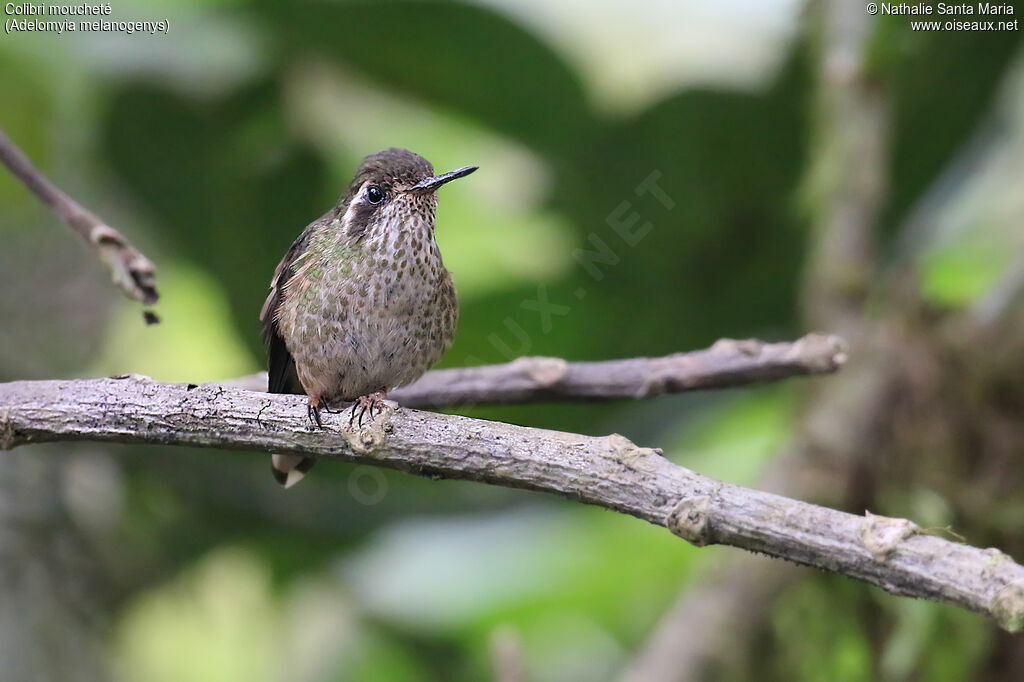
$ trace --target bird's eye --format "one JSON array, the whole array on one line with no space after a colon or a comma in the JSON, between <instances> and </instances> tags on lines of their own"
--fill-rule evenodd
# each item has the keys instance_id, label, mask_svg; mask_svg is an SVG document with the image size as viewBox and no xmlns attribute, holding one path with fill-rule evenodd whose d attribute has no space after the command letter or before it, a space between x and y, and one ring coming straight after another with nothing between
<instances>
[{"instance_id":1,"label":"bird's eye","mask_svg":"<svg viewBox=\"0 0 1024 682\"><path fill-rule=\"evenodd\" d=\"M372 204L378 204L382 202L385 195L383 190L378 185L371 185L366 192L367 199Z\"/></svg>"}]
</instances>

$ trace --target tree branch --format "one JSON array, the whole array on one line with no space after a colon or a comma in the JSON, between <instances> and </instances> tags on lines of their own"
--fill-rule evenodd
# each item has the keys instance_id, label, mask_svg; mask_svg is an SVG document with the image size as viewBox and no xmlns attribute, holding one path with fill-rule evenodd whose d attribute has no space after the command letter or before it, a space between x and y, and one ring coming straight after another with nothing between
<instances>
[{"instance_id":1,"label":"tree branch","mask_svg":"<svg viewBox=\"0 0 1024 682\"><path fill-rule=\"evenodd\" d=\"M406 409L383 413L368 429L349 430L346 415L326 415L324 430L308 430L302 396L264 394L218 386L171 385L136 376L117 379L0 383L0 447L9 448L32 442L84 440L228 448L292 453L371 464L426 476L469 480L550 493L631 515L666 528L696 545L726 544L859 578L893 593L949 603L990 616L1010 632L1024 629L1024 567L997 550L973 548L931 535L909 521L870 515L861 517L713 480L667 461L658 450L638 447L622 436L591 437Z\"/></svg>"},{"instance_id":2,"label":"tree branch","mask_svg":"<svg viewBox=\"0 0 1024 682\"><path fill-rule=\"evenodd\" d=\"M820 66L814 152L806 182L815 216L802 295L805 318L847 334L847 326L859 326L865 300L875 278L875 228L886 190L886 157L890 134L890 104L887 92L871 79L864 55L876 24L856 0L834 0L815 4L810 8L819 26Z\"/></svg>"},{"instance_id":3,"label":"tree branch","mask_svg":"<svg viewBox=\"0 0 1024 682\"><path fill-rule=\"evenodd\" d=\"M36 168L4 132L0 129L0 161L35 195L86 241L110 270L115 284L128 296L147 305L153 305L158 299L155 278L155 265L133 246L117 231L56 187Z\"/></svg>"},{"instance_id":4,"label":"tree branch","mask_svg":"<svg viewBox=\"0 0 1024 682\"><path fill-rule=\"evenodd\" d=\"M411 385L390 392L389 397L405 407L434 408L472 404L506 404L542 401L640 399L691 390L740 386L800 375L835 372L847 359L845 341L834 335L809 334L794 342L766 343L755 340L722 339L707 349L654 358L638 358L593 362L569 362L559 358L523 357L509 363L474 367L432 370ZM266 373L261 373L227 382L230 386L258 391L266 391Z\"/></svg>"}]
</instances>

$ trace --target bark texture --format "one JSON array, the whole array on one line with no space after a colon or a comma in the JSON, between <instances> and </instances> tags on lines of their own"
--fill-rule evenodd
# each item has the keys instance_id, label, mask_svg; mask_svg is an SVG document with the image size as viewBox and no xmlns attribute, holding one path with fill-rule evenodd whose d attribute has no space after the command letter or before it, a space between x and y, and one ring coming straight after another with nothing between
<instances>
[{"instance_id":1,"label":"bark texture","mask_svg":"<svg viewBox=\"0 0 1024 682\"><path fill-rule=\"evenodd\" d=\"M70 381L24 381L0 385L0 448L38 442L83 440L210 447L294 453L377 465L423 476L462 479L545 492L628 514L668 529L697 546L725 544L848 575L872 583L892 593L953 604L992 617L1007 631L1024 629L1024 568L997 549L980 549L932 535L910 521L866 514L859 516L718 481L669 462L659 450L637 446L620 435L592 437L400 408L387 411L364 429L349 429L347 415L327 415L323 430L310 430L305 419L305 400L299 396L262 394L233 388L169 384L134 375L126 377Z\"/></svg>"}]
</instances>

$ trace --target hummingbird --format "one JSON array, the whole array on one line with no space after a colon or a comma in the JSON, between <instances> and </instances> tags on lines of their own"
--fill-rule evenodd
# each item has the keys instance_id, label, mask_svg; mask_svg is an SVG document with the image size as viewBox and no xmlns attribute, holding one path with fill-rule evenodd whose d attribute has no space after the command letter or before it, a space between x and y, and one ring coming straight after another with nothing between
<instances>
[{"instance_id":1,"label":"hummingbird","mask_svg":"<svg viewBox=\"0 0 1024 682\"><path fill-rule=\"evenodd\" d=\"M312 425L321 426L320 412L340 402L353 401L349 427L359 407L359 427L368 409L371 422L389 390L415 381L437 362L453 342L459 309L451 276L444 264L435 238L436 192L442 185L478 170L474 165L436 176L430 162L409 150L393 148L365 157L337 205L305 228L277 266L260 317L269 357L268 392L305 394L308 398L307 415ZM297 455L273 454L271 467L276 481L287 488L298 482L312 466L315 460Z\"/></svg>"}]
</instances>

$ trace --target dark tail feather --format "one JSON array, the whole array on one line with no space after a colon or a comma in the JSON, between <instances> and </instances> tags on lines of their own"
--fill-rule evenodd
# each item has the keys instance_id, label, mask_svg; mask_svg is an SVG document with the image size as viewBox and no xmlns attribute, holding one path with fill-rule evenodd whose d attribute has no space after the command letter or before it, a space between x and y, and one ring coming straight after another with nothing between
<instances>
[{"instance_id":1,"label":"dark tail feather","mask_svg":"<svg viewBox=\"0 0 1024 682\"><path fill-rule=\"evenodd\" d=\"M301 480L315 463L314 459L297 455L272 454L272 472L276 481L286 488L290 488Z\"/></svg>"}]
</instances>

